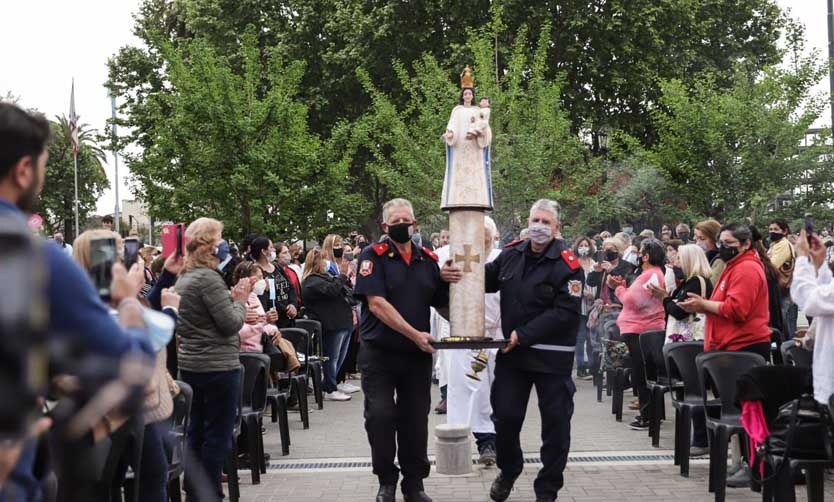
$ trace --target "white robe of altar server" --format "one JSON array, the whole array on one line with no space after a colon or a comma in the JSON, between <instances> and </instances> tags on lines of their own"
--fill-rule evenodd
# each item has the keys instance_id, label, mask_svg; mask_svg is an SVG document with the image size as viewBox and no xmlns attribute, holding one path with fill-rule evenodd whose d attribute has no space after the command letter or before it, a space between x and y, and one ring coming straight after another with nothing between
<instances>
[{"instance_id":1,"label":"white robe of altar server","mask_svg":"<svg viewBox=\"0 0 834 502\"><path fill-rule=\"evenodd\" d=\"M443 356L448 362L445 369L445 378L448 383L447 392L447 424L469 424L473 433L494 433L495 429L490 417L492 412L490 401L490 389L494 379L495 361L498 349L487 349L488 359L487 368L478 373L480 381L467 378L466 373L472 373L471 362L477 351L465 349L459 350L442 350L437 352L447 353ZM503 339L501 328L500 293L485 294L485 337L493 339ZM494 260L502 251L497 249L491 249L487 262Z\"/></svg>"}]
</instances>

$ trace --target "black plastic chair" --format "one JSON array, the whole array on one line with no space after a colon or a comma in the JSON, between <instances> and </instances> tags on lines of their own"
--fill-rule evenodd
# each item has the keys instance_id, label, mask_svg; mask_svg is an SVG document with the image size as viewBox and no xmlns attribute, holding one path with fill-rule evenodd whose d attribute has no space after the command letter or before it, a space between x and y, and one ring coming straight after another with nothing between
<instances>
[{"instance_id":1,"label":"black plastic chair","mask_svg":"<svg viewBox=\"0 0 834 502\"><path fill-rule=\"evenodd\" d=\"M780 365L784 363L782 357L781 353L780 348L784 340L782 334L782 333L779 329L771 327L771 360L772 364L776 365Z\"/></svg>"},{"instance_id":2,"label":"black plastic chair","mask_svg":"<svg viewBox=\"0 0 834 502\"><path fill-rule=\"evenodd\" d=\"M793 339L782 343L780 350L784 364L807 368L812 368L813 352L808 350L803 347L797 345Z\"/></svg>"},{"instance_id":3,"label":"black plastic chair","mask_svg":"<svg viewBox=\"0 0 834 502\"><path fill-rule=\"evenodd\" d=\"M308 351L304 354L310 371L307 372L308 378L312 379L317 407L319 410L323 409L323 364L328 358L324 357L322 353L323 347L323 329L320 321L309 319L297 319L295 322L295 327L307 331L309 336Z\"/></svg>"},{"instance_id":4,"label":"black plastic chair","mask_svg":"<svg viewBox=\"0 0 834 502\"><path fill-rule=\"evenodd\" d=\"M323 360L323 329L321 323L316 320L304 318L304 319L295 319L295 327L306 330L311 335L311 353L320 360Z\"/></svg>"},{"instance_id":5,"label":"black plastic chair","mask_svg":"<svg viewBox=\"0 0 834 502\"><path fill-rule=\"evenodd\" d=\"M310 351L310 336L306 330L299 328L282 328L281 332L283 337L291 342L296 351L301 364L300 373L290 376L291 397L296 397L302 421L305 429L309 428L309 411L307 395L307 384L308 378L312 378L315 398L318 404L320 398L323 403L322 384L322 369L320 361L309 361L306 356Z\"/></svg>"},{"instance_id":6,"label":"black plastic chair","mask_svg":"<svg viewBox=\"0 0 834 502\"><path fill-rule=\"evenodd\" d=\"M245 368L242 363L239 367L240 375L240 379L239 383L240 389L240 398L238 402L238 406L232 438L232 448L229 457L226 462L226 470L228 482L229 496L230 502L239 502L240 496L240 492L238 474L238 443L241 432L242 417L243 411L243 387L246 374Z\"/></svg>"},{"instance_id":7,"label":"black plastic chair","mask_svg":"<svg viewBox=\"0 0 834 502\"><path fill-rule=\"evenodd\" d=\"M269 377L269 357L261 354L253 353L240 353L240 360L244 368L244 383L242 389L242 402L241 419L246 431L247 448L250 460L250 468L253 486L260 483L260 474L267 472L264 460L264 450L262 430L263 424L263 416L266 406L267 384Z\"/></svg>"},{"instance_id":8,"label":"black plastic chair","mask_svg":"<svg viewBox=\"0 0 834 502\"><path fill-rule=\"evenodd\" d=\"M704 405L707 411L706 421L710 452L709 475L709 491L715 493L715 502L724 502L726 491L727 465L727 448L731 435L740 435L742 445L746 444L746 435L740 421L741 409L736 405L735 392L736 382L740 376L746 373L752 368L766 364L766 360L757 354L734 351L716 351L699 354L696 361ZM707 389L712 389L716 397L720 402L719 414L715 416L713 407L707 407Z\"/></svg>"},{"instance_id":9,"label":"black plastic chair","mask_svg":"<svg viewBox=\"0 0 834 502\"><path fill-rule=\"evenodd\" d=\"M639 341L643 355L646 383L650 393L648 407L649 430L648 435L652 438L652 447L659 447L661 420L665 419L665 402L664 395L676 384L669 378L664 360L663 351L666 335L665 331L656 330L640 334Z\"/></svg>"},{"instance_id":10,"label":"black plastic chair","mask_svg":"<svg viewBox=\"0 0 834 502\"><path fill-rule=\"evenodd\" d=\"M190 413L193 397L193 390L190 385L182 381L175 381L181 392L173 399L172 427L170 431L171 443L172 448L169 454L168 483L168 494L170 502L181 502L181 477L184 473L186 468L186 454L188 430L190 419Z\"/></svg>"},{"instance_id":11,"label":"black plastic chair","mask_svg":"<svg viewBox=\"0 0 834 502\"><path fill-rule=\"evenodd\" d=\"M704 401L696 364L696 357L704 351L703 341L666 343L662 350L667 374L670 379L681 382L680 386L673 387L672 398L672 404L675 410L674 455L674 464L680 466L680 473L684 478L689 476L689 460L691 443L693 411L704 410ZM710 402L706 406L715 407L721 407L718 402Z\"/></svg>"}]
</instances>

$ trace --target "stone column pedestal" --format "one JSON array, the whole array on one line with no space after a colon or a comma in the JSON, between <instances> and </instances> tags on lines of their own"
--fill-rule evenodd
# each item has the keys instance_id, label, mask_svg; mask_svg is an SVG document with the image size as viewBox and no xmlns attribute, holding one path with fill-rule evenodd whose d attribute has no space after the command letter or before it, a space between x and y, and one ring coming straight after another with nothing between
<instances>
[{"instance_id":1,"label":"stone column pedestal","mask_svg":"<svg viewBox=\"0 0 834 502\"><path fill-rule=\"evenodd\" d=\"M469 426L456 424L440 424L435 427L436 443L435 453L436 457L436 470L438 474L449 475L463 475L472 473L471 442L472 433Z\"/></svg>"}]
</instances>

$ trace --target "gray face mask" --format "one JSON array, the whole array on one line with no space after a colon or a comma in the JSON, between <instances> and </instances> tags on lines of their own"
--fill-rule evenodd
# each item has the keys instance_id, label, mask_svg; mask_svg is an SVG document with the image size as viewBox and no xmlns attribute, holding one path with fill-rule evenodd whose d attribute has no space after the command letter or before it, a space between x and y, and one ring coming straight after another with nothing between
<instances>
[{"instance_id":1,"label":"gray face mask","mask_svg":"<svg viewBox=\"0 0 834 502\"><path fill-rule=\"evenodd\" d=\"M528 236L531 242L541 245L547 243L552 237L552 228L548 225L541 223L533 223L528 228Z\"/></svg>"}]
</instances>

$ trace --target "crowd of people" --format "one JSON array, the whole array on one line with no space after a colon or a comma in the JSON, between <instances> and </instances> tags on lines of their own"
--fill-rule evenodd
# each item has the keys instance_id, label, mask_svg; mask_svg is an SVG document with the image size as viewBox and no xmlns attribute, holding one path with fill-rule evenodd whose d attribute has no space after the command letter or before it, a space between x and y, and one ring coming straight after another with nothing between
<instances>
[{"instance_id":1,"label":"crowd of people","mask_svg":"<svg viewBox=\"0 0 834 502\"><path fill-rule=\"evenodd\" d=\"M125 242L107 220L68 243L59 232L43 250L48 317L47 339L71 341L87 352L119 362L106 377L119 381L126 359L137 358L142 368L130 383L143 389L133 409L121 402L92 416L84 433L68 439L55 423L49 442L91 451L105 438L116 444L135 426L143 429L139 464L127 451L117 461L116 485L106 489L73 476L71 455L54 454L57 500L106 500L111 489L119 490L128 467L141 472L136 488L140 500L167 500L172 404L185 383L193 393L187 443L197 473L185 476L185 492L194 500L222 500L225 471L241 395L240 353L279 353L284 360L271 376L275 381L302 368L295 348L280 333L303 317L320 322L324 399L336 403L363 392L366 430L380 487L377 502L393 501L400 473L406 501L430 501L422 482L430 474L426 450L431 381L434 373L444 390L438 413L447 413L451 422L471 424L482 464L498 464L499 473L489 492L493 501L505 501L523 468L519 438L532 386L537 387L543 424L542 469L534 484L538 500L554 500L561 487L569 446L574 387L572 376L588 380L600 372L611 320L628 350L636 396L632 429L647 430L649 398L639 337L649 331L666 331L666 343L703 340L705 350L748 351L769 358L774 331L786 342L797 336L797 310L814 319L814 330L802 342L814 348L814 382L817 400L826 403L834 390L832 272L834 241L826 234L793 233L785 220L772 219L766 236L750 224L708 220L661 229L580 235L570 245L561 232L559 204L545 199L535 202L520 238L498 250L498 229L490 217L485 220L486 338L508 341L504 349L444 352L432 361L433 341L444 336L450 285L462 279L462 268L450 260L448 229L422 237L410 202L396 198L382 207L382 237L374 242L360 234L325 236L320 245L283 242L273 236L250 234L235 242L223 234L223 222L201 216L184 227L183 247L165 256L160 248L141 245L134 264L125 268ZM49 129L45 120L8 104L0 104L0 217L24 224L44 183ZM51 425L50 419L30 420L30 437L5 443L2 452L2 500L38 501L49 495L37 436ZM52 377L39 402L54 402L78 393L79 377L70 371ZM705 417L694 415L693 456L707 453ZM113 241L115 254L102 284L97 247L100 241ZM487 368L480 378L465 377L473 356ZM38 404L30 415L56 418L47 404ZM347 375L361 372L361 388L348 382ZM260 452L243 452L248 463ZM750 474L739 468L739 479Z\"/></svg>"}]
</instances>

